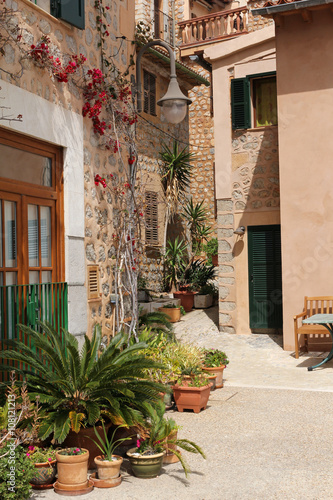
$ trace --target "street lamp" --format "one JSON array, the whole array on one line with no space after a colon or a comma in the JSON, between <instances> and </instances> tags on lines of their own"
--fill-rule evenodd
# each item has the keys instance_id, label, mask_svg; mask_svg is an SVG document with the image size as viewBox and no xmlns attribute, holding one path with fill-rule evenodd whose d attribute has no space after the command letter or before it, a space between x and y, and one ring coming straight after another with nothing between
<instances>
[{"instance_id":1,"label":"street lamp","mask_svg":"<svg viewBox=\"0 0 333 500\"><path fill-rule=\"evenodd\" d=\"M137 98L138 113L142 111L141 73L141 66L140 64L142 55L149 47L156 46L162 46L168 50L170 58L170 82L166 94L156 103L163 108L164 116L169 123L176 124L181 122L186 117L187 107L193 101L185 96L180 89L177 79L176 72L175 56L170 46L163 41L159 40L153 40L142 47L138 54L136 66Z\"/></svg>"}]
</instances>

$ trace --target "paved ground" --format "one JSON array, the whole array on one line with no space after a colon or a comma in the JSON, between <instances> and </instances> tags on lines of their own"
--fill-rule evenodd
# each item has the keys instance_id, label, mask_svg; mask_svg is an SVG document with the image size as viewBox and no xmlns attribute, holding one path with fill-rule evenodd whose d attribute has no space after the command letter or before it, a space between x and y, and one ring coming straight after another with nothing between
<instances>
[{"instance_id":1,"label":"paved ground","mask_svg":"<svg viewBox=\"0 0 333 500\"><path fill-rule=\"evenodd\" d=\"M95 490L84 498L91 500L142 500L148 497L155 500L168 498L174 500L320 500L333 499L333 419L331 415L333 404L333 365L310 373L305 368L314 362L308 355L296 360L289 354L282 351L278 337L269 337L265 335L243 336L221 334L214 323L217 312L213 307L207 311L195 311L185 316L176 329L177 337L209 347L223 348L229 356L230 364L225 372L225 388L214 391L211 395L208 408L199 414L168 412L183 427L179 436L192 439L203 447L207 455L207 460L188 454L188 460L192 469L190 479L186 480L179 464L165 466L160 477L148 480L138 479L129 474L126 463L122 472L123 481L120 486L111 490ZM35 500L61 498L52 491L32 495Z\"/></svg>"}]
</instances>

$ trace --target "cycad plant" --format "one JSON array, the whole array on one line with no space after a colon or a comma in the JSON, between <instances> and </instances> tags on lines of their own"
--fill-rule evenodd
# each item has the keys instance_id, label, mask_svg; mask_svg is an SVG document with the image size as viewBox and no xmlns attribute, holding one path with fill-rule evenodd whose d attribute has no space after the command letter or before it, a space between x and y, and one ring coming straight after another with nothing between
<instances>
[{"instance_id":1,"label":"cycad plant","mask_svg":"<svg viewBox=\"0 0 333 500\"><path fill-rule=\"evenodd\" d=\"M162 162L160 172L162 185L166 202L165 225L163 248L165 252L167 235L167 229L171 218L178 212L179 204L183 203L187 191L189 187L192 176L192 163L196 156L195 153L189 152L187 146L180 150L178 141L174 141L171 149L164 144L163 143L160 155Z\"/></svg>"},{"instance_id":2,"label":"cycad plant","mask_svg":"<svg viewBox=\"0 0 333 500\"><path fill-rule=\"evenodd\" d=\"M139 439L137 443L137 452L144 456L160 452L168 446L172 445L172 451L178 458L184 470L186 477L187 477L190 470L186 460L177 448L180 448L187 452L199 454L204 458L206 457L202 449L195 443L187 439L179 439L175 437L176 431L180 428L173 419L164 419L165 405L161 402L153 408L151 408L145 431L148 436L142 439Z\"/></svg>"},{"instance_id":3,"label":"cycad plant","mask_svg":"<svg viewBox=\"0 0 333 500\"><path fill-rule=\"evenodd\" d=\"M145 357L143 350L148 346L144 343L138 343L127 347L128 337L120 333L113 338L105 349L100 354L101 338L101 329L96 325L91 339L86 336L80 352L77 339L67 331L62 331L62 338L49 323L39 323L40 332L23 325L18 326L30 338L35 350L17 340L6 340L8 349L0 352L1 359L10 359L17 362L17 367L9 367L26 379L30 397L36 399L39 395L41 422L38 435L43 440L51 435L59 443L63 442L70 430L78 432L82 426L92 426L102 418L107 416L112 422L132 425L141 422L149 410L150 403L155 403L159 398L158 393L164 387L147 379L147 369L160 368L159 364ZM2 370L10 368L2 365Z\"/></svg>"}]
</instances>

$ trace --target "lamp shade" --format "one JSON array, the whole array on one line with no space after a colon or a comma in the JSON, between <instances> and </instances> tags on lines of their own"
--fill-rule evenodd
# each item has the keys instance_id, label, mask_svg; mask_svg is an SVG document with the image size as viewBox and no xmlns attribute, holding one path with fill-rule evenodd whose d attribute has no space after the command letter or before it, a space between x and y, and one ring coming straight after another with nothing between
<instances>
[{"instance_id":1,"label":"lamp shade","mask_svg":"<svg viewBox=\"0 0 333 500\"><path fill-rule=\"evenodd\" d=\"M180 89L176 76L172 75L170 81L168 89L166 93L157 103L159 105L163 107L164 115L167 121L174 124L179 123L185 118L187 110L187 105L191 104L192 100L185 96Z\"/></svg>"}]
</instances>

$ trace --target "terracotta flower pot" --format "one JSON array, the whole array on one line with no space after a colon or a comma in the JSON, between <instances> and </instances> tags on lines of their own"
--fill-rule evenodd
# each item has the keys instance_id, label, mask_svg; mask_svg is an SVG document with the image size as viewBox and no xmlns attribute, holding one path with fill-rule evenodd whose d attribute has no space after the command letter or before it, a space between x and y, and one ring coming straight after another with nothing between
<instances>
[{"instance_id":1,"label":"terracotta flower pot","mask_svg":"<svg viewBox=\"0 0 333 500\"><path fill-rule=\"evenodd\" d=\"M179 459L173 452L175 449L177 452L177 445L175 444L170 443L169 441L176 441L177 439L177 431L173 431L163 442L163 446L165 450L165 454L163 458L163 463L168 464L175 463L179 461Z\"/></svg>"},{"instance_id":2,"label":"terracotta flower pot","mask_svg":"<svg viewBox=\"0 0 333 500\"><path fill-rule=\"evenodd\" d=\"M211 389L211 383L201 387L197 387L179 386L177 385L173 386L173 390L175 402L177 406L178 411L183 412L184 409L192 409L195 413L199 413L201 409L206 409Z\"/></svg>"},{"instance_id":3,"label":"terracotta flower pot","mask_svg":"<svg viewBox=\"0 0 333 500\"><path fill-rule=\"evenodd\" d=\"M65 455L61 453L62 450L56 453L58 476L57 487L61 490L73 491L78 490L84 490L88 485L87 475L88 471L88 467L89 451L85 449L81 449L86 453L79 455Z\"/></svg>"},{"instance_id":4,"label":"terracotta flower pot","mask_svg":"<svg viewBox=\"0 0 333 500\"><path fill-rule=\"evenodd\" d=\"M97 467L98 479L103 480L108 480L117 478L120 474L120 468L123 461L123 457L116 455L111 456L115 459L111 461L104 460L102 456L95 457L94 461Z\"/></svg>"},{"instance_id":5,"label":"terracotta flower pot","mask_svg":"<svg viewBox=\"0 0 333 500\"><path fill-rule=\"evenodd\" d=\"M208 373L212 375L216 375L216 388L223 388L223 370L225 369L226 365L222 365L218 367L207 367L203 366L203 370Z\"/></svg>"},{"instance_id":6,"label":"terracotta flower pot","mask_svg":"<svg viewBox=\"0 0 333 500\"><path fill-rule=\"evenodd\" d=\"M32 486L40 487L43 485L49 485L53 483L55 479L57 470L57 462L58 461L54 460L50 462L35 463L35 472L33 477L30 481Z\"/></svg>"},{"instance_id":7,"label":"terracotta flower pot","mask_svg":"<svg viewBox=\"0 0 333 500\"><path fill-rule=\"evenodd\" d=\"M215 390L216 388L216 383L217 375L215 374L210 374L208 377L209 380L212 385L211 390L211 392Z\"/></svg>"},{"instance_id":8,"label":"terracotta flower pot","mask_svg":"<svg viewBox=\"0 0 333 500\"><path fill-rule=\"evenodd\" d=\"M180 299L181 303L181 304L184 308L185 312L189 312L193 309L195 292L189 291L179 291L173 293L174 297Z\"/></svg>"},{"instance_id":9,"label":"terracotta flower pot","mask_svg":"<svg viewBox=\"0 0 333 500\"><path fill-rule=\"evenodd\" d=\"M218 254L214 254L216 255L212 255L212 263L214 266L218 266Z\"/></svg>"},{"instance_id":10,"label":"terracotta flower pot","mask_svg":"<svg viewBox=\"0 0 333 500\"><path fill-rule=\"evenodd\" d=\"M101 453L97 446L90 438L96 440L96 436L93 427L88 427L84 428L81 428L79 432L70 431L67 436L63 443L64 447L72 448L73 447L83 448L88 450L89 454L88 469L94 469L95 467L94 458ZM103 440L104 436L104 432L102 426L98 425L96 429ZM104 425L107 432L111 426L111 422Z\"/></svg>"},{"instance_id":11,"label":"terracotta flower pot","mask_svg":"<svg viewBox=\"0 0 333 500\"><path fill-rule=\"evenodd\" d=\"M158 310L168 316L171 323L175 323L179 321L181 316L180 306L179 308L167 308L159 307Z\"/></svg>"},{"instance_id":12,"label":"terracotta flower pot","mask_svg":"<svg viewBox=\"0 0 333 500\"><path fill-rule=\"evenodd\" d=\"M136 477L143 478L153 478L157 476L160 472L162 467L164 452L154 454L154 455L139 456L135 456L136 452L136 448L132 448L126 453L130 461L133 473Z\"/></svg>"}]
</instances>

